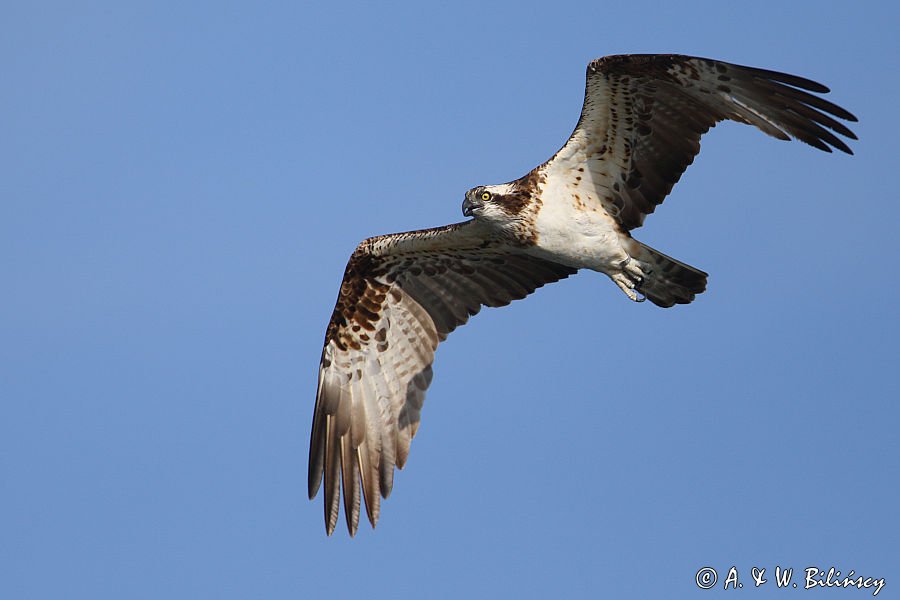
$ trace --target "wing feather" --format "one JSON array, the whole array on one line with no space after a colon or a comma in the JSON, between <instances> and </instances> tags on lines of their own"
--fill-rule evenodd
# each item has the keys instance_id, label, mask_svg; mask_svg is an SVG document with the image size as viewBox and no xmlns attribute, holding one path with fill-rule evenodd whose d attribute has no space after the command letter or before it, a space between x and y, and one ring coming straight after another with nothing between
<instances>
[{"instance_id":1,"label":"wing feather","mask_svg":"<svg viewBox=\"0 0 900 600\"><path fill-rule=\"evenodd\" d=\"M484 291L485 305L493 307L501 307L509 304L515 299L510 290L504 288L498 285L498 283L487 275L476 271L466 277L478 285Z\"/></svg>"},{"instance_id":2,"label":"wing feather","mask_svg":"<svg viewBox=\"0 0 900 600\"><path fill-rule=\"evenodd\" d=\"M335 433L334 416L327 416L325 420L326 430L326 437L324 455L326 469L324 474L325 514L327 529L331 530L335 528L339 514L340 492L340 436Z\"/></svg>"},{"instance_id":3,"label":"wing feather","mask_svg":"<svg viewBox=\"0 0 900 600\"><path fill-rule=\"evenodd\" d=\"M348 530L355 533L358 527L360 501L359 478L357 452L354 448L351 436L345 435L340 437L341 443L341 469L343 482L344 506Z\"/></svg>"},{"instance_id":4,"label":"wing feather","mask_svg":"<svg viewBox=\"0 0 900 600\"><path fill-rule=\"evenodd\" d=\"M365 407L365 421L366 437L357 449L360 474L360 481L368 517L373 526L378 517L380 510L380 497L381 491L379 471L379 465L382 452L382 431L375 426L380 420L380 410L376 401L376 395L371 393L360 393L362 402Z\"/></svg>"},{"instance_id":5,"label":"wing feather","mask_svg":"<svg viewBox=\"0 0 900 600\"><path fill-rule=\"evenodd\" d=\"M425 395L431 381L434 353L440 340L479 311L482 305L499 306L524 297L543 285L569 276L575 269L523 254L520 248L494 237L484 226L472 221L440 228L372 238L361 243L348 263L323 350L310 444L309 493L312 499L324 478L326 532L333 533L340 510L340 488L343 483L345 521L352 536L357 531L362 498L371 524L375 526L380 514L380 498L387 498L392 490L394 467L402 468L408 458L411 442L419 426Z\"/></svg>"},{"instance_id":6,"label":"wing feather","mask_svg":"<svg viewBox=\"0 0 900 600\"><path fill-rule=\"evenodd\" d=\"M545 166L549 175L568 177L587 163L595 199L627 229L638 228L664 199L700 150L700 137L722 119L751 124L767 134L782 140L797 139L828 153L835 149L852 155L852 150L838 135L855 141L856 135L838 119L854 122L858 119L847 110L815 94L828 93L828 87L808 79L784 73L684 55L618 55L594 60L588 67L584 107L578 125L567 143Z\"/></svg>"}]
</instances>

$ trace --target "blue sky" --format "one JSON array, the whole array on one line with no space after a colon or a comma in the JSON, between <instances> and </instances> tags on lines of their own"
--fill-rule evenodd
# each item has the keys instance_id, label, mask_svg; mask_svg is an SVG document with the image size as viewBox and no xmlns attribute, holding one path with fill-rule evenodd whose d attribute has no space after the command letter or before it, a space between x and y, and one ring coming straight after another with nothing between
<instances>
[{"instance_id":1,"label":"blue sky","mask_svg":"<svg viewBox=\"0 0 900 600\"><path fill-rule=\"evenodd\" d=\"M801 570L814 564L887 580L880 597L897 597L900 581L898 394L897 172L898 14L894 3L785 3L772 5L555 2L304 6L300 3L23 3L4 6L0 23L0 282L0 595L4 598L197 598L720 597L727 567L738 567L746 597L780 597L770 577L775 565ZM485 310L440 347L418 437L376 529L324 537L321 500L306 500L307 447L321 343L347 256L365 236L457 222L466 188L516 179L558 149L578 119L586 62L603 54L677 51L795 73L830 85L831 99L860 116L853 158L774 140L747 127L726 123L705 136L702 152L670 197L635 237L710 274L709 289L693 305L666 310L629 302L605 276L585 272L502 310ZM708 565L721 573L716 592L697 589L694 573ZM768 568L770 583L748 591L753 566ZM806 595L862 598L871 591L805 591Z\"/></svg>"}]
</instances>

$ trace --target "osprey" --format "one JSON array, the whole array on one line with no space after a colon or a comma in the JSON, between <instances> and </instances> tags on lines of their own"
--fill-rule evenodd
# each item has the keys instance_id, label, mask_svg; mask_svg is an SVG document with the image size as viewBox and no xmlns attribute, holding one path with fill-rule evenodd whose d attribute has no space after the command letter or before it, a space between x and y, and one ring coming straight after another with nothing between
<instances>
[{"instance_id":1,"label":"osprey","mask_svg":"<svg viewBox=\"0 0 900 600\"><path fill-rule=\"evenodd\" d=\"M395 466L402 469L419 422L437 345L484 306L503 306L584 268L605 274L633 301L648 299L660 308L689 303L706 288L707 274L636 241L630 233L662 202L699 151L701 134L724 119L752 125L780 140L798 139L823 151L853 152L835 133L856 140L854 133L836 119L857 121L850 112L810 92L827 93L828 87L798 76L683 55L619 55L594 60L588 65L585 99L579 121L567 142L551 159L511 183L475 187L467 192L461 210L471 220L437 228L374 237L362 241L349 259L322 352L311 435L308 487L311 500L324 480L325 529L330 536L337 523L343 481L345 519L352 537L358 528L361 495L373 528L378 520L381 498L389 497Z\"/></svg>"}]
</instances>

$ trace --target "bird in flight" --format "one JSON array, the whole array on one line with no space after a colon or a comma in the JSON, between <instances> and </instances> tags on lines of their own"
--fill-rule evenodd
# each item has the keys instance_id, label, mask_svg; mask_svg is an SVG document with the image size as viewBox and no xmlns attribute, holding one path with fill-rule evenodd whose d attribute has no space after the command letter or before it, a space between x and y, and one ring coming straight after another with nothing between
<instances>
[{"instance_id":1,"label":"bird in flight","mask_svg":"<svg viewBox=\"0 0 900 600\"><path fill-rule=\"evenodd\" d=\"M823 151L853 152L836 134L855 140L855 134L837 119L856 122L852 113L818 96L830 90L822 84L794 75L683 55L617 55L594 60L588 65L584 106L574 131L558 153L523 177L509 183L479 186L467 191L461 208L468 221L435 228L373 237L360 242L349 260L324 341L311 434L308 481L309 497L314 498L324 479L325 529L330 536L337 524L343 483L344 512L351 537L358 529L361 498L373 528L380 514L380 500L391 493L395 466L402 469L418 425L436 348L448 334L485 306L500 307L586 268L606 275L633 301L649 300L660 308L689 303L706 288L707 274L636 241L630 233L662 202L699 151L701 135L724 119L749 124L780 140L797 139Z\"/></svg>"}]
</instances>

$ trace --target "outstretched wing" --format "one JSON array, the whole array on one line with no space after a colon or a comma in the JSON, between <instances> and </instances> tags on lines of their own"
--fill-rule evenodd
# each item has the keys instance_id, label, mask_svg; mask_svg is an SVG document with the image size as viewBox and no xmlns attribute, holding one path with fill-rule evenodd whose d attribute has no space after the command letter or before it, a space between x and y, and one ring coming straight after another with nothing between
<instances>
[{"instance_id":1,"label":"outstretched wing","mask_svg":"<svg viewBox=\"0 0 900 600\"><path fill-rule=\"evenodd\" d=\"M645 216L656 209L700 150L699 137L718 122L728 119L753 125L773 137L784 140L795 138L829 153L832 147L852 155L850 148L835 133L856 140L854 133L834 118L857 121L850 112L810 92L824 94L830 90L822 84L792 75L701 58L678 55L618 55L595 60L588 65L585 100L579 123L565 146L545 165L548 176L559 176L589 190L627 231L640 226Z\"/></svg>"},{"instance_id":2,"label":"outstretched wing","mask_svg":"<svg viewBox=\"0 0 900 600\"><path fill-rule=\"evenodd\" d=\"M350 258L327 332L320 366L309 458L309 497L314 498L324 477L326 531L331 535L338 520L341 478L343 482L345 515L351 536L357 531L360 508L360 486L370 521L374 527L379 515L380 497L388 497L392 487L394 467L402 468L418 426L424 396L432 375L431 366L437 344L483 306L502 306L526 296L535 289L573 274L575 269L527 255L501 241L491 238L482 224L470 221L441 228L376 237L363 241Z\"/></svg>"}]
</instances>

